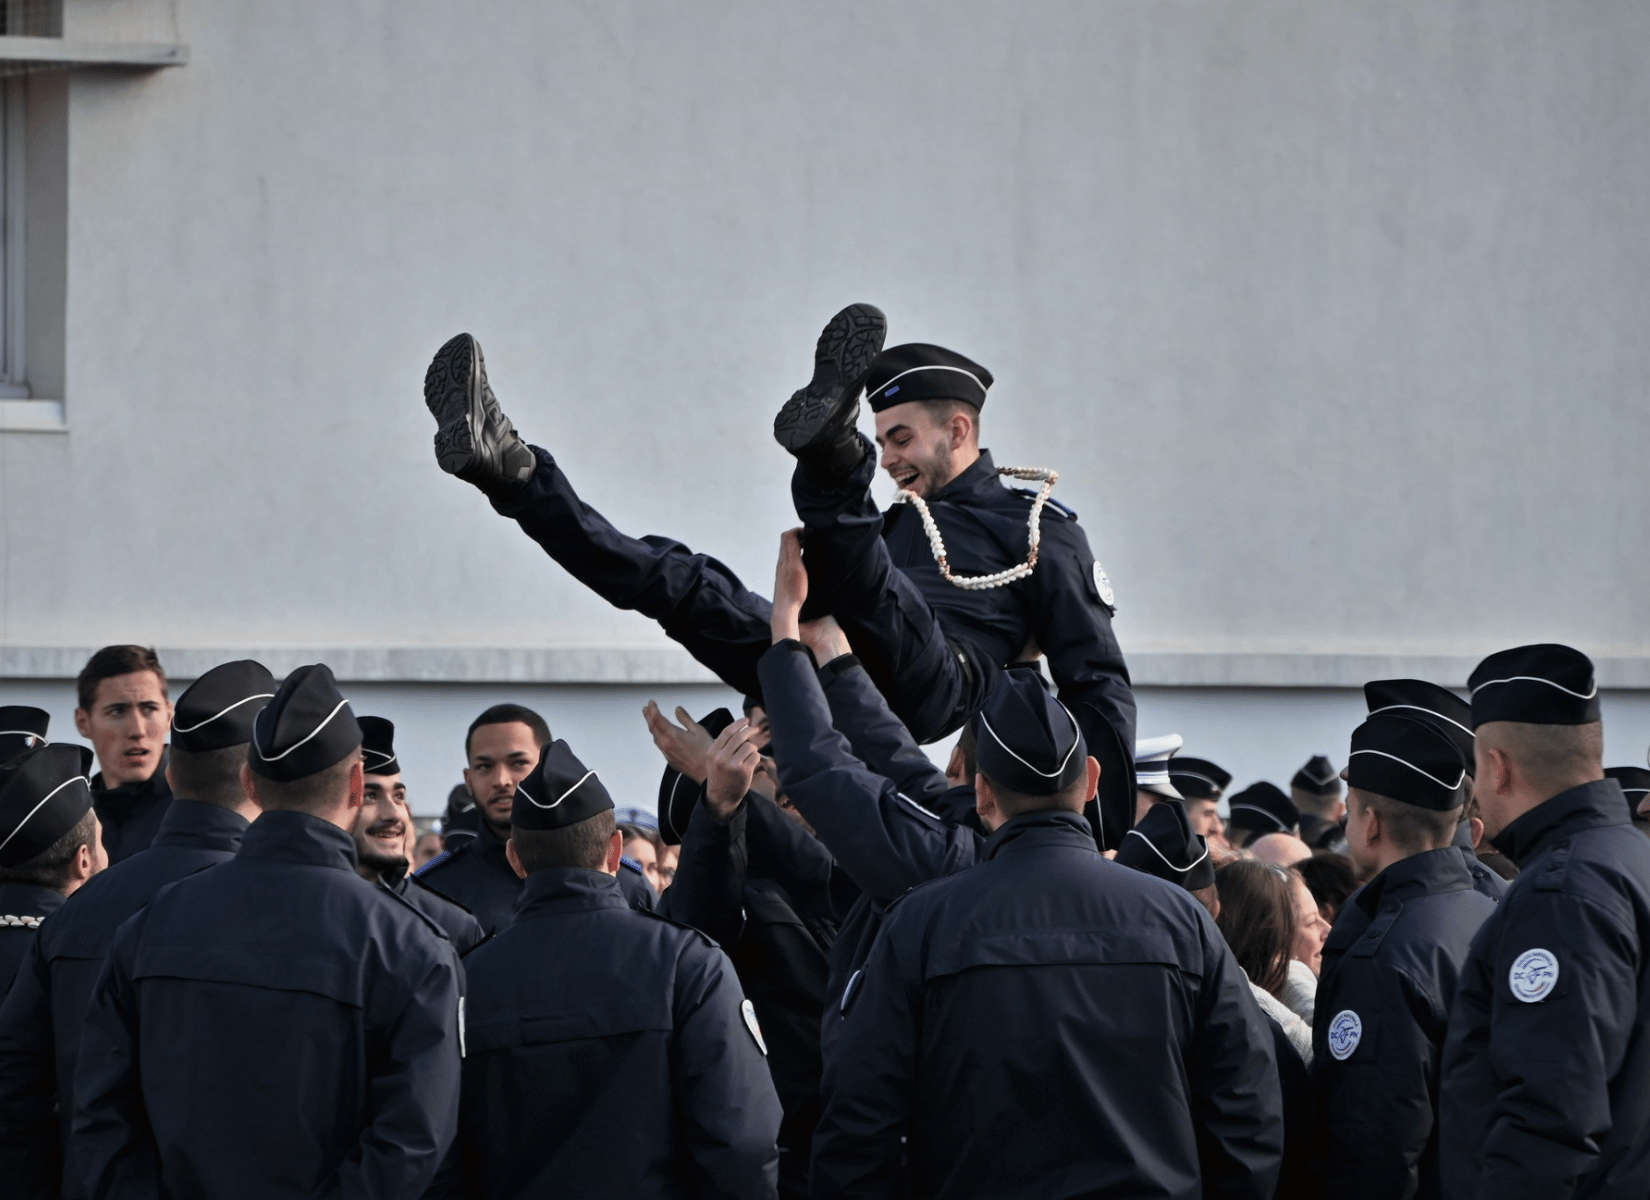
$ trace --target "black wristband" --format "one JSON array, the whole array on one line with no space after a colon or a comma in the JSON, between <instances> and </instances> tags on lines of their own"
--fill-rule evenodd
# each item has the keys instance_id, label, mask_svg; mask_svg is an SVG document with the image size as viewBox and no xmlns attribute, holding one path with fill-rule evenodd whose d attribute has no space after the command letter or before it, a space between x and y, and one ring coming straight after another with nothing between
<instances>
[{"instance_id":1,"label":"black wristband","mask_svg":"<svg viewBox=\"0 0 1650 1200\"><path fill-rule=\"evenodd\" d=\"M822 677L829 676L833 678L863 664L854 653L850 652L838 656L828 662L818 670Z\"/></svg>"}]
</instances>

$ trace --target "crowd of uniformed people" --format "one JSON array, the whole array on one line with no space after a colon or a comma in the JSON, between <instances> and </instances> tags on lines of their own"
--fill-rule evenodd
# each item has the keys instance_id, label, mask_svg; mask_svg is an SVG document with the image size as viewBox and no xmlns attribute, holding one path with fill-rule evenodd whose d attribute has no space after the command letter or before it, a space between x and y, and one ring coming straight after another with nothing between
<instances>
[{"instance_id":1,"label":"crowd of uniformed people","mask_svg":"<svg viewBox=\"0 0 1650 1200\"><path fill-rule=\"evenodd\" d=\"M881 313L852 305L820 337L814 378L776 418L804 528L782 536L771 600L749 592L723 565L666 538L628 538L577 497L548 452L522 443L492 397L473 338L444 345L426 382L439 460L612 603L647 614L745 696L743 712L641 714L665 765L657 797L618 796L540 712L501 702L452 735L466 765L436 830L415 826L389 718L355 712L326 664L277 678L253 660L221 663L172 697L161 661L137 644L99 649L77 679L76 742L53 741L44 711L0 707L0 1194L10 1197L1326 1197L1643 1197L1650 1193L1650 847L1636 808L1650 805L1650 770L1603 767L1602 707L1591 661L1567 645L1527 644L1485 657L1460 693L1420 679L1370 681L1367 719L1279 785L1246 786L1174 735L1138 737L1108 584L1072 514L1003 484L976 439L989 372L939 346L882 347ZM885 515L867 500L874 448L852 425L862 393L871 398L884 464L909 499ZM921 747L959 731L944 771Z\"/></svg>"}]
</instances>

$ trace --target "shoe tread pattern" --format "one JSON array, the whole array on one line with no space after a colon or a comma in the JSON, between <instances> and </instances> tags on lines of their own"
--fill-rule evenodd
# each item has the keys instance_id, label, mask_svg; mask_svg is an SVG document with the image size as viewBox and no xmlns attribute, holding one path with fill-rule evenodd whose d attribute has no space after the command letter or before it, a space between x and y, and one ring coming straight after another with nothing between
<instances>
[{"instance_id":1,"label":"shoe tread pattern","mask_svg":"<svg viewBox=\"0 0 1650 1200\"><path fill-rule=\"evenodd\" d=\"M433 359L426 373L425 396L427 406L439 424L434 439L435 454L442 470L458 476L475 457L476 441L471 418L472 366L479 350L472 335L461 333L443 345Z\"/></svg>"},{"instance_id":2,"label":"shoe tread pattern","mask_svg":"<svg viewBox=\"0 0 1650 1200\"><path fill-rule=\"evenodd\" d=\"M809 384L796 392L775 417L774 435L783 447L794 452L809 444L818 434L821 426L836 412L845 389L859 385L882 347L886 332L886 319L880 310L868 304L853 304L842 310L824 327L816 346L814 375Z\"/></svg>"}]
</instances>

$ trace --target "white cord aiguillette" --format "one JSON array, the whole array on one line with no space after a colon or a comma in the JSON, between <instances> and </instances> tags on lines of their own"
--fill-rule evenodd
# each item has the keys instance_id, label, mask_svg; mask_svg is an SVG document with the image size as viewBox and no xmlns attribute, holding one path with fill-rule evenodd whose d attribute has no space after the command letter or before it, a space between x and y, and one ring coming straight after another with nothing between
<instances>
[{"instance_id":1,"label":"white cord aiguillette","mask_svg":"<svg viewBox=\"0 0 1650 1200\"><path fill-rule=\"evenodd\" d=\"M1023 564L987 575L970 577L952 575L941 533L926 503L920 496L903 489L896 491L893 503L910 503L918 511L942 577L954 586L967 590L984 590L1003 586L1030 575L1037 564L1040 542L1040 520L1043 508L1058 478L1058 472L1050 469L1002 467L997 469L998 475L1029 481L1040 480L1042 484L1030 508L1028 522L1029 555Z\"/></svg>"}]
</instances>

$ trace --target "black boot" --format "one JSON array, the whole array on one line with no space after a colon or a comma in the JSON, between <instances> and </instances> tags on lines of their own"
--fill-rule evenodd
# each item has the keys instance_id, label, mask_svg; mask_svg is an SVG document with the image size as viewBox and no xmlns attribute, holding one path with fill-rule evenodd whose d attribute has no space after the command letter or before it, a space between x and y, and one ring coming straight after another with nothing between
<instances>
[{"instance_id":1,"label":"black boot","mask_svg":"<svg viewBox=\"0 0 1650 1200\"><path fill-rule=\"evenodd\" d=\"M816 345L814 377L806 387L795 392L774 419L774 438L796 457L811 481L826 485L845 479L861 461L865 448L855 429L864 380L886 336L886 320L882 311L868 304L851 304L828 322Z\"/></svg>"},{"instance_id":2,"label":"black boot","mask_svg":"<svg viewBox=\"0 0 1650 1200\"><path fill-rule=\"evenodd\" d=\"M463 332L445 343L434 357L425 377L425 400L439 426L433 443L440 468L470 483L492 499L509 500L521 492L536 469L536 458L501 410L487 381L481 349L473 336Z\"/></svg>"}]
</instances>

